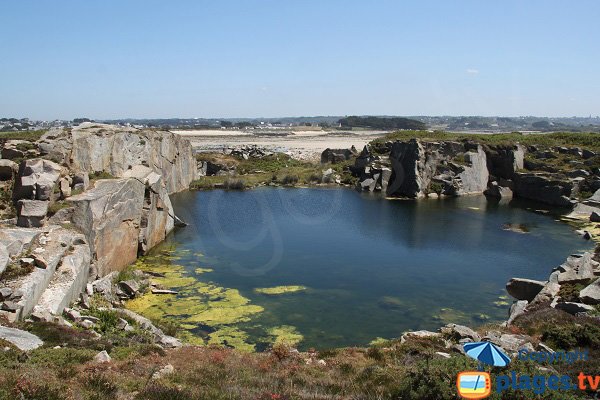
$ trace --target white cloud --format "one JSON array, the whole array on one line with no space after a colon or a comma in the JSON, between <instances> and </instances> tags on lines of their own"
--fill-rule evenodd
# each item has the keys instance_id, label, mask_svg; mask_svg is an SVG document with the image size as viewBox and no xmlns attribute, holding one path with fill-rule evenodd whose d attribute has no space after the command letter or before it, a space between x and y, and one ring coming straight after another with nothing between
<instances>
[{"instance_id":1,"label":"white cloud","mask_svg":"<svg viewBox=\"0 0 600 400\"><path fill-rule=\"evenodd\" d=\"M472 75L479 74L479 70L477 69L470 68L466 70L467 73Z\"/></svg>"}]
</instances>

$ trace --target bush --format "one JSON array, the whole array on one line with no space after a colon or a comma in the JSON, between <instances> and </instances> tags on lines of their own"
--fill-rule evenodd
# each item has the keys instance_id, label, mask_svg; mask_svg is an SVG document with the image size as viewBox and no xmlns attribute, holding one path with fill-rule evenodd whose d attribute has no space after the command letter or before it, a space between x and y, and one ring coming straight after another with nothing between
<instances>
[{"instance_id":1,"label":"bush","mask_svg":"<svg viewBox=\"0 0 600 400\"><path fill-rule=\"evenodd\" d=\"M561 326L553 325L548 326L546 331L542 335L542 340L553 348L555 349L570 350L576 348L600 348L600 326L589 322L582 324L565 325Z\"/></svg>"},{"instance_id":2,"label":"bush","mask_svg":"<svg viewBox=\"0 0 600 400\"><path fill-rule=\"evenodd\" d=\"M245 183L243 180L239 179L231 179L229 178L224 181L223 185L225 189L230 190L244 190L245 188Z\"/></svg>"},{"instance_id":3,"label":"bush","mask_svg":"<svg viewBox=\"0 0 600 400\"><path fill-rule=\"evenodd\" d=\"M299 179L300 178L296 175L286 175L281 179L281 183L284 185L288 185L292 186L298 183Z\"/></svg>"},{"instance_id":4,"label":"bush","mask_svg":"<svg viewBox=\"0 0 600 400\"><path fill-rule=\"evenodd\" d=\"M136 399L143 400L192 400L196 398L193 395L187 391L182 389L155 384L150 384L143 389L136 397Z\"/></svg>"}]
</instances>

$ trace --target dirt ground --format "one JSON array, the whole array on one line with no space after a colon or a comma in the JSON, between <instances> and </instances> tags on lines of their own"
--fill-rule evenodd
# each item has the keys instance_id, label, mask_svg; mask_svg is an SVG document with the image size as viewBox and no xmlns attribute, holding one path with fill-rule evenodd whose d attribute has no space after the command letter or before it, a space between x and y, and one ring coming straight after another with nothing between
<instances>
[{"instance_id":1,"label":"dirt ground","mask_svg":"<svg viewBox=\"0 0 600 400\"><path fill-rule=\"evenodd\" d=\"M320 154L327 148L349 148L353 145L360 151L365 144L374 139L385 135L385 131L360 131L356 132L328 131L238 131L212 130L198 130L194 131L188 130L174 130L173 132L186 137L190 140L195 152L216 151L221 151L225 148L241 147L247 145L254 145L267 148L272 151L285 152L297 159L315 161L320 160Z\"/></svg>"}]
</instances>

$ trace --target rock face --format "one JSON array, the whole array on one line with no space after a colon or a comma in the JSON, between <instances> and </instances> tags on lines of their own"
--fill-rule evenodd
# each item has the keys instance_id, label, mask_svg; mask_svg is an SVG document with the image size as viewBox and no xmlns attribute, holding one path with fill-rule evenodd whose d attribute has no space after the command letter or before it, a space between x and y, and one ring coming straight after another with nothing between
<instances>
[{"instance_id":1,"label":"rock face","mask_svg":"<svg viewBox=\"0 0 600 400\"><path fill-rule=\"evenodd\" d=\"M123 177L128 170L137 165L145 165L163 177L168 194L188 189L189 185L197 177L197 165L191 146L186 139L168 131L141 130L94 123L85 123L74 128L70 131L51 131L43 136L39 146L43 153L54 159L60 160L72 170L91 173L98 172L107 172L116 177Z\"/></svg>"},{"instance_id":2,"label":"rock face","mask_svg":"<svg viewBox=\"0 0 600 400\"><path fill-rule=\"evenodd\" d=\"M490 146L485 148L489 173L496 177L506 179L512 179L515 173L524 168L524 162L525 148L518 144L514 146Z\"/></svg>"},{"instance_id":3,"label":"rock face","mask_svg":"<svg viewBox=\"0 0 600 400\"><path fill-rule=\"evenodd\" d=\"M481 193L487 188L489 175L486 155L481 145L468 143L448 142L423 142L413 139L407 142L393 142L389 157L393 171L387 188L387 194L404 196L416 198L425 196L430 192L447 195L457 195Z\"/></svg>"},{"instance_id":4,"label":"rock face","mask_svg":"<svg viewBox=\"0 0 600 400\"><path fill-rule=\"evenodd\" d=\"M557 174L539 173L516 173L514 177L514 196L533 200L552 205L566 207L571 205L570 197L578 190L578 181L564 178Z\"/></svg>"},{"instance_id":5,"label":"rock face","mask_svg":"<svg viewBox=\"0 0 600 400\"><path fill-rule=\"evenodd\" d=\"M143 206L140 224L139 245L140 252L145 253L153 247L165 239L166 235L173 230L175 219L173 208L163 178L149 168L144 166L138 165L125 173L125 176L133 178L144 184L145 188Z\"/></svg>"},{"instance_id":6,"label":"rock face","mask_svg":"<svg viewBox=\"0 0 600 400\"><path fill-rule=\"evenodd\" d=\"M67 199L73 204L74 210L72 219L74 224L81 229L90 245L98 275L103 276L112 271L118 271L136 260L138 253L144 253L162 240L174 227L174 216L171 204L161 177L148 168L139 165L126 173L127 178L97 181L95 187L79 195Z\"/></svg>"},{"instance_id":7,"label":"rock face","mask_svg":"<svg viewBox=\"0 0 600 400\"><path fill-rule=\"evenodd\" d=\"M138 242L145 188L143 184L137 180L132 178L110 180L98 180L94 188L76 196L72 196L69 200L74 206L73 222L85 235L96 263L97 272L102 276L112 271L117 271L136 260L138 252Z\"/></svg>"}]
</instances>

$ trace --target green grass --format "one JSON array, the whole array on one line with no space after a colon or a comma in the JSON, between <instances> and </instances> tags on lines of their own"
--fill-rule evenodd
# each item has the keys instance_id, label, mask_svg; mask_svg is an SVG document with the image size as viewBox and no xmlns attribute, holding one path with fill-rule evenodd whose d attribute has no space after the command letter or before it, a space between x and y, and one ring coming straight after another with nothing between
<instances>
[{"instance_id":1,"label":"green grass","mask_svg":"<svg viewBox=\"0 0 600 400\"><path fill-rule=\"evenodd\" d=\"M388 141L400 140L403 141L417 138L426 141L455 140L453 141L471 140L482 144L495 145L511 145L518 143L525 145L537 145L544 148L548 148L556 146L573 147L580 147L595 151L600 151L600 134L596 133L566 133L532 134L523 134L518 132L498 134L462 134L440 131L400 131L387 134L382 138L373 140L373 145L379 145Z\"/></svg>"},{"instance_id":2,"label":"green grass","mask_svg":"<svg viewBox=\"0 0 600 400\"><path fill-rule=\"evenodd\" d=\"M33 142L39 140L48 130L36 130L34 131L27 131L5 132L0 132L0 140L4 139L9 140L24 140Z\"/></svg>"}]
</instances>

